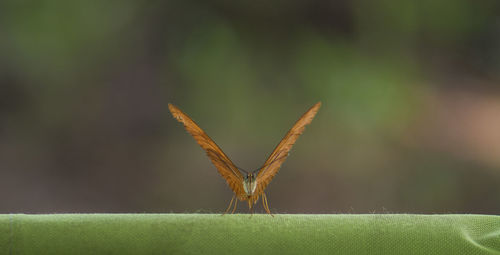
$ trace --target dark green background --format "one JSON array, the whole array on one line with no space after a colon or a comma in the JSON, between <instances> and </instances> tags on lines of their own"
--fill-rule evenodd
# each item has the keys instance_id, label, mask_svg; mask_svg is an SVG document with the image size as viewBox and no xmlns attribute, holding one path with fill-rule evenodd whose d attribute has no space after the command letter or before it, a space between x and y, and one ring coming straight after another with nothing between
<instances>
[{"instance_id":1,"label":"dark green background","mask_svg":"<svg viewBox=\"0 0 500 255\"><path fill-rule=\"evenodd\" d=\"M500 65L499 2L491 0L477 2L463 0L425 1L225 1L221 0L199 1L30 1L2 0L0 6L0 213L123 212L220 212L226 208L232 194L202 151L167 111L167 102L175 103L201 125L239 167L250 170L259 167L292 124L306 109L318 101L324 103L316 118L298 141L287 161L267 190L271 211L281 213L476 213L497 214L500 210ZM240 213L247 209L240 205Z\"/></svg>"}]
</instances>

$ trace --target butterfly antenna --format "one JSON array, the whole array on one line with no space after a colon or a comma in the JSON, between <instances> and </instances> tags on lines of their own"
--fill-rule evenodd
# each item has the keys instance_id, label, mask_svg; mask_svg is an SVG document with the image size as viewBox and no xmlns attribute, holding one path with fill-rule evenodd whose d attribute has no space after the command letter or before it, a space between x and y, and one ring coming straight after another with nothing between
<instances>
[{"instance_id":1,"label":"butterfly antenna","mask_svg":"<svg viewBox=\"0 0 500 255\"><path fill-rule=\"evenodd\" d=\"M242 171L246 173L247 174L250 172L248 171L247 171L237 166L235 167Z\"/></svg>"},{"instance_id":2,"label":"butterfly antenna","mask_svg":"<svg viewBox=\"0 0 500 255\"><path fill-rule=\"evenodd\" d=\"M254 171L252 172L255 173L262 171L260 170L265 170L271 165L275 162L283 158L285 158L289 155L287 152L287 154L280 157L278 157L281 153L281 152L277 154L272 161L267 164L263 165L261 168L257 169Z\"/></svg>"}]
</instances>

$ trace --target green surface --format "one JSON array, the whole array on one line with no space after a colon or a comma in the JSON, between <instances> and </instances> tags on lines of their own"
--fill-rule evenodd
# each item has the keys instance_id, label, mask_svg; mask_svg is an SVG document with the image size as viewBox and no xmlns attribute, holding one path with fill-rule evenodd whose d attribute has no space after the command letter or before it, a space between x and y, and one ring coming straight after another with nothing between
<instances>
[{"instance_id":1,"label":"green surface","mask_svg":"<svg viewBox=\"0 0 500 255\"><path fill-rule=\"evenodd\" d=\"M500 254L500 216L474 215L407 215L403 214L369 215L277 215L273 218L267 215L250 215L178 214L69 214L35 215L13 214L0 216L0 254L249 254L441 254Z\"/></svg>"}]
</instances>

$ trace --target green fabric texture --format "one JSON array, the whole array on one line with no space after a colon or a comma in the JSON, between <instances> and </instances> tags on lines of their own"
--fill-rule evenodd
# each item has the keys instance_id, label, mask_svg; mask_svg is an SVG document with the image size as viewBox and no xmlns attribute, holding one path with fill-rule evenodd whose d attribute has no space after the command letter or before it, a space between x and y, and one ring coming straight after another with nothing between
<instances>
[{"instance_id":1,"label":"green fabric texture","mask_svg":"<svg viewBox=\"0 0 500 255\"><path fill-rule=\"evenodd\" d=\"M381 214L359 215L346 214L330 215L291 215L285 214L272 216L259 214L251 216L246 214L227 215L203 214L59 214L45 215L5 214L0 216L0 254L458 254L500 254L500 216L476 215L435 215Z\"/></svg>"}]
</instances>

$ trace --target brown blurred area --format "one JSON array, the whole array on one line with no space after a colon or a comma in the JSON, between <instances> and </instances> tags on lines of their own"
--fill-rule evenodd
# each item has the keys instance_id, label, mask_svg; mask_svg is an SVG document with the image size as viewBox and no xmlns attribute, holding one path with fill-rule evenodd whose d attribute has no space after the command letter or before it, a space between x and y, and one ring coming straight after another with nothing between
<instances>
[{"instance_id":1,"label":"brown blurred area","mask_svg":"<svg viewBox=\"0 0 500 255\"><path fill-rule=\"evenodd\" d=\"M257 169L299 116L317 101L324 103L315 119L295 145L289 157L267 190L271 211L281 213L476 213L499 214L500 207L500 4L496 1L365 1L120 1L7 1L0 2L0 213L127 212L223 212L233 194L199 146L169 114L167 104L172 102L193 118L219 145L237 166L246 169ZM239 211L246 212L247 208L240 204Z\"/></svg>"}]
</instances>

